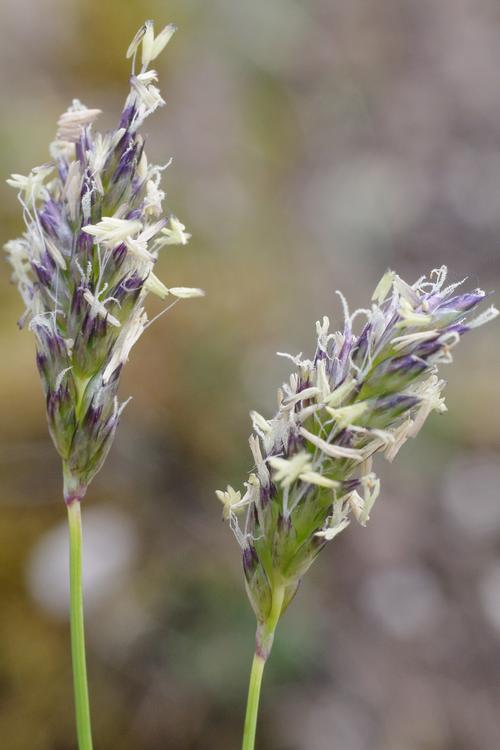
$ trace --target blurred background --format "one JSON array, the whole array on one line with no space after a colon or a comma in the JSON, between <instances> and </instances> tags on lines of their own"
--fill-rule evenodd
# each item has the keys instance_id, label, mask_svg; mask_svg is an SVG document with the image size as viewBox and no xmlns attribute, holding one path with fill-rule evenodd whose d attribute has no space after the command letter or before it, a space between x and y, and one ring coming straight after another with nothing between
<instances>
[{"instance_id":1,"label":"blurred background","mask_svg":"<svg viewBox=\"0 0 500 750\"><path fill-rule=\"evenodd\" d=\"M365 306L379 277L390 266L410 281L446 262L453 282L469 274L471 287L500 289L500 6L496 0L251 0L142 0L1 0L0 231L2 242L22 232L15 192L3 185L5 177L46 161L57 118L75 96L104 111L98 123L104 129L115 123L126 93L129 68L123 52L143 19L177 23L181 29L157 63L166 106L146 122L149 157L160 164L175 156L164 178L168 205L194 233L189 248L173 248L160 259L158 275L170 285L203 286L208 297L182 303L152 327L137 346L122 378L122 396L133 394L108 461L87 495L84 518L88 659L96 747L102 750L227 750L239 747L255 623L244 593L239 551L213 492L229 482L240 487L252 463L247 444L250 408L272 415L276 388L289 374L289 365L275 351L313 353L315 319L326 313L340 326L340 308L333 290L341 288L354 307ZM265 679L258 744L261 750L494 750L500 746L500 420L498 323L465 338L448 370L447 415L430 419L418 441L407 443L394 466L378 465L384 487L368 529L353 526L322 554L283 621ZM0 738L8 750L72 750L75 742L66 595L66 527L58 459L48 438L31 334L16 329L22 306L4 263L0 281Z\"/></svg>"}]
</instances>

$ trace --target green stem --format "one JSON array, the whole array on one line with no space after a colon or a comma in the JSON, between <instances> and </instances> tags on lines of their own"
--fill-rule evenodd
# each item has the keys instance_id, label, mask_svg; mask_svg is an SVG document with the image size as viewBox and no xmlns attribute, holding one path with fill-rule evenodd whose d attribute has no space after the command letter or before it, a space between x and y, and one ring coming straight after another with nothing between
<instances>
[{"instance_id":1,"label":"green stem","mask_svg":"<svg viewBox=\"0 0 500 750\"><path fill-rule=\"evenodd\" d=\"M278 585L273 592L273 598L271 611L266 622L258 625L256 640L256 649L253 659L250 677L243 736L242 750L254 750L260 695L264 668L272 647L275 631L283 606L285 591L284 587Z\"/></svg>"},{"instance_id":2,"label":"green stem","mask_svg":"<svg viewBox=\"0 0 500 750\"><path fill-rule=\"evenodd\" d=\"M78 741L79 750L92 750L92 740L86 666L82 582L82 533L80 503L77 499L68 505L68 518L70 538L70 606L71 640L74 692Z\"/></svg>"},{"instance_id":3,"label":"green stem","mask_svg":"<svg viewBox=\"0 0 500 750\"><path fill-rule=\"evenodd\" d=\"M256 730L259 702L263 673L266 661L256 652L253 658L248 694L245 720L243 738L242 750L254 750Z\"/></svg>"}]
</instances>

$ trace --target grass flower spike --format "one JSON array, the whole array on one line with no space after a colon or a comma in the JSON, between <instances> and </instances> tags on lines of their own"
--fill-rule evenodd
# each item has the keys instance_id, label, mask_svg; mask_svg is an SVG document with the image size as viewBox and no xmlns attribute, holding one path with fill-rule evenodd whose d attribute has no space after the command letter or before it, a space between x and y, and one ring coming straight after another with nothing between
<instances>
[{"instance_id":1,"label":"grass flower spike","mask_svg":"<svg viewBox=\"0 0 500 750\"><path fill-rule=\"evenodd\" d=\"M144 303L149 292L164 298L171 294L174 300L203 295L202 290L183 287L169 288L152 272L161 249L172 244L185 245L190 236L181 222L173 215L165 219L161 205L166 193L159 187L164 167L147 162L144 137L138 132L145 119L164 103L157 85L157 73L148 67L166 45L176 28L170 24L155 37L152 21L144 23L129 48L127 56L132 57L131 87L117 128L105 134L93 133L92 126L101 111L87 108L77 99L59 119L56 140L50 145L51 163L33 169L28 176L14 174L7 182L17 190L26 226L24 235L5 246L26 311L19 324L27 323L36 337L38 367L44 388L50 433L64 465L64 498L68 507L71 533L72 632L79 741L81 749L91 747L83 640L80 581L80 501L107 456L125 403L118 402L117 393L121 371L134 344L149 325ZM140 72L135 71L138 53L142 54Z\"/></svg>"},{"instance_id":2,"label":"grass flower spike","mask_svg":"<svg viewBox=\"0 0 500 750\"><path fill-rule=\"evenodd\" d=\"M144 138L137 131L147 116L164 103L156 86L157 73L147 67L169 40L175 29L171 24L155 38L152 22L146 21L128 51L135 61L139 46L143 48L141 72L131 75L131 89L117 129L105 134L92 134L92 124L100 112L75 101L59 120L56 141L51 145L52 163L33 169L29 176L13 175L7 182L18 190L27 229L22 238L8 242L6 248L14 277L27 309L25 316L37 339L37 360L46 395L49 426L53 441L64 462L66 503L81 499L108 454L123 406L116 397L121 370L131 349L149 323L143 304L148 293L177 298L202 295L201 289L167 288L152 272L160 250L170 244L186 244L190 236L176 216L162 217L162 202L166 194L159 188L163 167L149 163L144 148Z\"/></svg>"},{"instance_id":3,"label":"grass flower spike","mask_svg":"<svg viewBox=\"0 0 500 750\"><path fill-rule=\"evenodd\" d=\"M217 493L224 506L224 513L242 548L246 589L257 619L256 650L251 675L243 744L244 750L253 748L263 666L270 652L278 620L294 596L302 578L324 546L346 528L353 518L363 526L367 523L381 486L372 466L373 458L379 452L392 461L407 438L415 437L432 411L446 411L442 390L445 384L438 376L438 365L451 362L451 351L464 333L492 319L499 313L493 306L481 313L474 312L486 296L480 289L465 294L457 291L460 284L446 285L447 268L443 267L410 286L392 271L386 273L374 292L371 308L350 313L342 295L345 318L343 332L330 333L328 317L316 324L317 344L313 360L291 357L297 369L278 393L278 412L270 421L253 411L251 415L254 431L249 443L255 464L243 495L232 488ZM352 330L358 316L367 319L358 337Z\"/></svg>"}]
</instances>

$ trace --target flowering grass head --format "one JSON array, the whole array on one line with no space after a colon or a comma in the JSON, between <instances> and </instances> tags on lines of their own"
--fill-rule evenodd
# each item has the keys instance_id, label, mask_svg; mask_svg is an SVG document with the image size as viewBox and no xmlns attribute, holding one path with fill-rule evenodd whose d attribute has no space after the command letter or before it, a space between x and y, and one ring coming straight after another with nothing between
<instances>
[{"instance_id":1,"label":"flowering grass head","mask_svg":"<svg viewBox=\"0 0 500 750\"><path fill-rule=\"evenodd\" d=\"M317 344L313 360L292 356L296 370L278 392L278 411L270 421L252 411L254 433L249 440L254 464L243 495L231 487L217 493L224 506L224 517L228 520L242 548L244 571L248 595L259 624L257 638L258 651L264 659L269 652L276 622L297 591L299 582L323 547L347 527L353 518L363 526L367 523L381 485L372 467L373 457L379 452L392 461L407 438L415 437L432 411L446 411L442 390L445 384L438 376L439 365L451 362L451 351L466 332L494 318L498 312L493 306L476 315L476 308L484 301L485 293L479 289L466 293L457 291L460 284L446 285L447 269L443 267L409 285L390 270L375 288L371 308L350 313L342 295L345 323L342 332L331 333L328 317L316 324ZM358 336L353 331L356 318L366 319Z\"/></svg>"},{"instance_id":2,"label":"flowering grass head","mask_svg":"<svg viewBox=\"0 0 500 750\"><path fill-rule=\"evenodd\" d=\"M202 290L185 287L168 287L152 272L162 248L174 244L185 245L191 237L179 219L172 215L164 217L162 203L166 195L160 186L162 172L168 167L151 164L146 155L144 138L139 131L145 119L164 103L157 85L157 72L149 67L174 34L175 27L169 24L156 37L151 20L142 25L126 53L132 60L130 90L117 128L104 134L93 132L93 124L101 111L88 108L76 99L59 120L56 139L50 146L51 162L33 169L27 176L13 174L7 182L17 190L26 227L22 237L7 243L5 250L26 309L20 325L27 323L36 336L38 366L45 392L50 433L64 465L66 503L82 498L90 481L101 467L111 445L124 403L118 403L117 394L121 370L134 344L149 324L144 304L147 293L174 299L202 296ZM135 71L140 57L140 71Z\"/></svg>"}]
</instances>

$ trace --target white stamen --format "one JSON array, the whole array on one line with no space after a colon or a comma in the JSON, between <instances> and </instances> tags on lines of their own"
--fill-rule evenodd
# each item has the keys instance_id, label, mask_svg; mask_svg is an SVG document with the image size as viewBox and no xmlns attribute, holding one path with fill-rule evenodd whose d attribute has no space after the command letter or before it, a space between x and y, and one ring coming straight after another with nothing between
<instances>
[{"instance_id":1,"label":"white stamen","mask_svg":"<svg viewBox=\"0 0 500 750\"><path fill-rule=\"evenodd\" d=\"M79 100L75 99L70 107L60 117L57 124L58 127L56 136L56 140L72 143L78 142L84 128L93 123L102 110L97 109L89 109L82 104Z\"/></svg>"},{"instance_id":2,"label":"white stamen","mask_svg":"<svg viewBox=\"0 0 500 750\"><path fill-rule=\"evenodd\" d=\"M251 411L250 414L254 430L262 435L267 434L272 431L270 423L261 415L255 411Z\"/></svg>"},{"instance_id":3,"label":"white stamen","mask_svg":"<svg viewBox=\"0 0 500 750\"><path fill-rule=\"evenodd\" d=\"M306 472L312 471L311 458L310 454L304 452L300 452L289 459L278 457L272 457L268 459L268 462L274 470L274 479L281 483L282 487L289 487L292 483L298 479L300 475Z\"/></svg>"},{"instance_id":4,"label":"white stamen","mask_svg":"<svg viewBox=\"0 0 500 750\"><path fill-rule=\"evenodd\" d=\"M135 309L133 315L123 327L115 343L112 356L107 365L103 373L103 382L107 383L118 366L125 363L128 359L130 351L145 329L147 321L147 316L144 310L140 307Z\"/></svg>"},{"instance_id":5,"label":"white stamen","mask_svg":"<svg viewBox=\"0 0 500 750\"><path fill-rule=\"evenodd\" d=\"M410 436L410 430L413 424L411 418L408 418L394 430L393 435L394 440L391 445L388 446L385 452L385 456L388 461L392 462L398 453L402 446Z\"/></svg>"},{"instance_id":6,"label":"white stamen","mask_svg":"<svg viewBox=\"0 0 500 750\"><path fill-rule=\"evenodd\" d=\"M315 533L315 536L325 538L326 541L331 541L349 525L350 521L347 517L343 519L337 524L328 526L321 530Z\"/></svg>"},{"instance_id":7,"label":"white stamen","mask_svg":"<svg viewBox=\"0 0 500 750\"><path fill-rule=\"evenodd\" d=\"M154 26L153 21L149 20L144 23L144 32L142 35L142 62L143 68L147 68L152 58L152 53L154 41Z\"/></svg>"},{"instance_id":8,"label":"white stamen","mask_svg":"<svg viewBox=\"0 0 500 750\"><path fill-rule=\"evenodd\" d=\"M170 226L163 229L162 233L165 237L164 241L166 245L173 244L177 244L186 245L191 236L192 235L184 231L186 226L174 216L171 216L169 220Z\"/></svg>"},{"instance_id":9,"label":"white stamen","mask_svg":"<svg viewBox=\"0 0 500 750\"><path fill-rule=\"evenodd\" d=\"M299 475L299 479L303 482L316 485L321 487L330 488L337 488L341 486L340 482L333 480L317 472L313 471L307 471L309 472L304 472Z\"/></svg>"},{"instance_id":10,"label":"white stamen","mask_svg":"<svg viewBox=\"0 0 500 750\"><path fill-rule=\"evenodd\" d=\"M150 272L144 284L144 289L149 292L157 296L162 299L164 299L169 295L169 290L153 272Z\"/></svg>"},{"instance_id":11,"label":"white stamen","mask_svg":"<svg viewBox=\"0 0 500 750\"><path fill-rule=\"evenodd\" d=\"M103 217L101 221L94 225L87 225L82 227L82 231L95 237L96 241L110 247L114 246L122 242L136 234L142 229L142 223L137 220L130 220L113 217Z\"/></svg>"},{"instance_id":12,"label":"white stamen","mask_svg":"<svg viewBox=\"0 0 500 750\"><path fill-rule=\"evenodd\" d=\"M178 287L172 287L167 290L172 295L182 299L194 298L201 297L205 296L205 292L200 288Z\"/></svg>"},{"instance_id":13,"label":"white stamen","mask_svg":"<svg viewBox=\"0 0 500 750\"><path fill-rule=\"evenodd\" d=\"M388 270L382 277L378 283L374 291L372 296L372 300L378 304L380 304L386 299L387 295L391 288L393 284L395 276L395 272Z\"/></svg>"},{"instance_id":14,"label":"white stamen","mask_svg":"<svg viewBox=\"0 0 500 750\"><path fill-rule=\"evenodd\" d=\"M165 192L159 188L157 183L152 180L148 180L146 184L146 194L144 202L145 213L155 216L159 216L162 211L162 202L165 198Z\"/></svg>"},{"instance_id":15,"label":"white stamen","mask_svg":"<svg viewBox=\"0 0 500 750\"><path fill-rule=\"evenodd\" d=\"M366 402L359 402L348 406L337 408L326 407L326 411L334 418L336 425L340 430L351 425L364 414L365 414L369 406Z\"/></svg>"},{"instance_id":16,"label":"white stamen","mask_svg":"<svg viewBox=\"0 0 500 750\"><path fill-rule=\"evenodd\" d=\"M283 406L286 407L292 406L299 402L308 400L316 397L320 392L318 387L314 386L310 386L286 398L283 402Z\"/></svg>"},{"instance_id":17,"label":"white stamen","mask_svg":"<svg viewBox=\"0 0 500 750\"><path fill-rule=\"evenodd\" d=\"M269 471L263 459L260 446L259 439L254 435L250 435L249 442L250 448L256 465L257 473L261 486L266 487L269 485L270 476Z\"/></svg>"},{"instance_id":18,"label":"white stamen","mask_svg":"<svg viewBox=\"0 0 500 750\"><path fill-rule=\"evenodd\" d=\"M228 485L226 491L216 490L215 492L216 496L222 503L224 507L223 510L223 519L228 520L232 512L236 512L246 506L246 502L242 504L241 491L235 491L231 485Z\"/></svg>"},{"instance_id":19,"label":"white stamen","mask_svg":"<svg viewBox=\"0 0 500 750\"><path fill-rule=\"evenodd\" d=\"M17 189L25 195L28 200L34 201L44 192L44 182L48 176L52 173L54 169L52 165L44 165L36 167L26 176L14 173L5 181L8 185Z\"/></svg>"},{"instance_id":20,"label":"white stamen","mask_svg":"<svg viewBox=\"0 0 500 750\"><path fill-rule=\"evenodd\" d=\"M153 23L149 21L142 25L135 35L127 50L126 59L129 59L137 50L143 38L147 28L147 23Z\"/></svg>"},{"instance_id":21,"label":"white stamen","mask_svg":"<svg viewBox=\"0 0 500 750\"><path fill-rule=\"evenodd\" d=\"M300 434L326 454L331 457L338 458L345 458L358 461L363 460L364 454L361 450L350 448L329 443L315 435L303 427L300 427Z\"/></svg>"},{"instance_id":22,"label":"white stamen","mask_svg":"<svg viewBox=\"0 0 500 750\"><path fill-rule=\"evenodd\" d=\"M87 288L82 295L91 308L91 313L94 317L99 316L106 320L110 324L116 327L120 327L121 325L120 321L108 312L108 311L104 304Z\"/></svg>"},{"instance_id":23,"label":"white stamen","mask_svg":"<svg viewBox=\"0 0 500 750\"><path fill-rule=\"evenodd\" d=\"M350 396L356 385L356 381L353 379L347 379L346 381L332 391L331 395L325 399L325 404L331 407L336 407L340 405L348 396Z\"/></svg>"},{"instance_id":24,"label":"white stamen","mask_svg":"<svg viewBox=\"0 0 500 750\"><path fill-rule=\"evenodd\" d=\"M125 239L125 244L130 254L140 261L144 262L149 269L154 263L155 259L151 253L147 250L147 241L141 240L140 237L134 239L129 236Z\"/></svg>"},{"instance_id":25,"label":"white stamen","mask_svg":"<svg viewBox=\"0 0 500 750\"><path fill-rule=\"evenodd\" d=\"M163 29L154 40L152 47L151 54L151 60L154 60L161 53L176 31L177 27L172 23L171 23L166 26Z\"/></svg>"}]
</instances>

